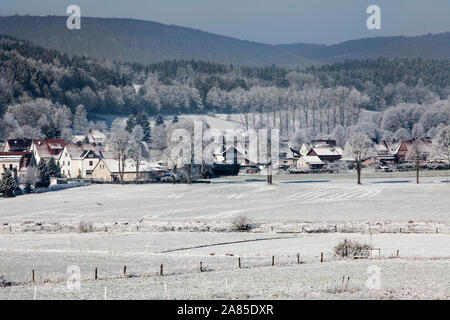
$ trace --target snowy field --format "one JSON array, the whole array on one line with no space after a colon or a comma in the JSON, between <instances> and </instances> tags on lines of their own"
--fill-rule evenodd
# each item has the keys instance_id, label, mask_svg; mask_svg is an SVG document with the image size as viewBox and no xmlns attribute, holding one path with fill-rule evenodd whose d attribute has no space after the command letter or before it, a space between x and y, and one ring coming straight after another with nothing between
<instances>
[{"instance_id":1,"label":"snowy field","mask_svg":"<svg viewBox=\"0 0 450 320\"><path fill-rule=\"evenodd\" d=\"M102 299L106 299L259 298L319 298L332 299L336 298L405 299L413 298L450 299L450 187L442 177L423 177L421 185L415 185L413 177L363 179L364 186L356 186L353 179L322 176L316 178L304 177L277 178L274 185L268 186L261 176L227 179L215 179L209 184L178 185L166 184L131 185L96 185L0 200L0 274L17 285L0 288L0 299ZM341 260L333 255L333 247L345 238L373 245L372 260ZM67 267L77 265L81 272L81 290L73 292L66 288ZM369 291L365 283L369 276L367 267L377 265L381 271L381 289ZM232 220L239 215L247 216L254 227L250 232L232 232ZM80 233L80 221L92 227L87 233ZM161 263L164 267L164 277L159 275ZM31 270L35 271L35 284L31 280ZM95 267L99 279L94 281ZM297 265L297 254L302 263ZM321 252L325 262L320 262ZM124 265L128 272L123 275ZM238 268L238 257L242 268Z\"/></svg>"}]
</instances>

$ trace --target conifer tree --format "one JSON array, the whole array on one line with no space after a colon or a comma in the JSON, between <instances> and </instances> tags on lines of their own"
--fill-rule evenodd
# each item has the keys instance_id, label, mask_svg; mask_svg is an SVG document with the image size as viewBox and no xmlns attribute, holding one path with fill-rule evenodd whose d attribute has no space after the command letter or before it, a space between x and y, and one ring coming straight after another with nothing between
<instances>
[{"instance_id":1,"label":"conifer tree","mask_svg":"<svg viewBox=\"0 0 450 320\"><path fill-rule=\"evenodd\" d=\"M16 183L14 178L10 170L6 169L5 169L2 175L2 179L0 182L0 191L3 195L4 197L8 197L13 196L13 193L16 187Z\"/></svg>"}]
</instances>

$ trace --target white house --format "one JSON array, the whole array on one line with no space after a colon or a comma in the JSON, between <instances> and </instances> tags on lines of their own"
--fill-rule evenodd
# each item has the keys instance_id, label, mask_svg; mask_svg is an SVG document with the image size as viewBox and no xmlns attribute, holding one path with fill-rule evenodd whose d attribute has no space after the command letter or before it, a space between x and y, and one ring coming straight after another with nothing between
<instances>
[{"instance_id":1,"label":"white house","mask_svg":"<svg viewBox=\"0 0 450 320\"><path fill-rule=\"evenodd\" d=\"M66 144L66 141L62 139L58 139L42 140L37 139L32 142L30 149L34 156L36 163L40 162L41 158L48 162L52 157L57 161L60 157L62 152Z\"/></svg>"},{"instance_id":2,"label":"white house","mask_svg":"<svg viewBox=\"0 0 450 320\"><path fill-rule=\"evenodd\" d=\"M89 143L94 144L98 144L103 145L106 143L107 137L102 131L98 130L89 130L85 137L88 139Z\"/></svg>"},{"instance_id":3,"label":"white house","mask_svg":"<svg viewBox=\"0 0 450 320\"><path fill-rule=\"evenodd\" d=\"M61 170L61 174L67 177L72 178L83 178L83 179L92 177L92 173L100 158L99 154L94 145L87 144L83 145L73 144L67 144L64 148L61 154L59 159L59 163Z\"/></svg>"}]
</instances>

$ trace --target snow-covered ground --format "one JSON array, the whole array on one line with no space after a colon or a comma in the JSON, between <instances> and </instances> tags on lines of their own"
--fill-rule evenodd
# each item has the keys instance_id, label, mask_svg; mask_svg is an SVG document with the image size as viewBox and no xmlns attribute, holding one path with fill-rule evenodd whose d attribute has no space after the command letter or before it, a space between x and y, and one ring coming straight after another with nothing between
<instances>
[{"instance_id":1,"label":"snow-covered ground","mask_svg":"<svg viewBox=\"0 0 450 320\"><path fill-rule=\"evenodd\" d=\"M82 281L79 290L69 290L65 282L23 286L0 289L0 299L146 299L295 299L450 299L450 276L448 272L450 265L450 260L433 260L391 259L387 260L345 261L304 264L285 266L270 266L214 272L196 272L177 275L162 276L150 275L142 277L120 278ZM373 274L373 270L379 271L379 287L368 287L367 282Z\"/></svg>"},{"instance_id":2,"label":"snow-covered ground","mask_svg":"<svg viewBox=\"0 0 450 320\"><path fill-rule=\"evenodd\" d=\"M450 187L442 177L423 177L421 185L416 185L413 178L364 178L364 186L356 186L354 179L320 177L313 179L308 177L278 178L273 186L266 185L263 177L239 177L231 179L215 179L209 184L178 185L166 184L132 185L98 185L0 200L0 273L9 281L18 282L18 286L0 288L0 299L16 298L33 299L35 290L37 298L86 299L103 299L105 287L109 299L139 298L378 298L449 298L450 234ZM333 255L333 246L345 239L356 240L381 250L373 252L373 260L340 260ZM81 270L82 289L73 293L66 288L67 268L74 265ZM369 276L367 269L372 264L381 269L381 290L368 290L365 282ZM255 228L248 232L232 232L232 220L239 215L246 215ZM80 233L79 222L93 225L89 233ZM31 270L35 270L36 284L31 284ZM164 277L158 276L161 264L164 264ZM350 279L348 285L342 285L342 276ZM127 266L127 277L123 279L123 266ZM93 281L95 267L100 279ZM303 263L297 266L297 253ZM242 269L238 269L238 256L241 260ZM321 252L326 262L320 263ZM199 271L200 261L205 272ZM270 265L275 256L275 267Z\"/></svg>"},{"instance_id":3,"label":"snow-covered ground","mask_svg":"<svg viewBox=\"0 0 450 320\"><path fill-rule=\"evenodd\" d=\"M309 222L334 224L367 221L380 223L389 222L411 222L450 223L450 186L437 177L423 178L420 185L413 184L413 179L366 179L364 185L356 186L353 179L292 180L278 181L273 185L267 185L263 179L241 177L241 180L230 181L218 179L209 184L176 185L168 184L125 185L97 185L43 194L35 194L8 199L0 199L0 223L2 232L10 232L9 224L18 223L25 229L27 223L45 223L76 224L81 221L103 224L122 224L124 231L132 231L137 225L150 226L159 222L168 222L180 225L198 224L229 223L235 216L242 215L248 216L253 223L293 223Z\"/></svg>"}]
</instances>

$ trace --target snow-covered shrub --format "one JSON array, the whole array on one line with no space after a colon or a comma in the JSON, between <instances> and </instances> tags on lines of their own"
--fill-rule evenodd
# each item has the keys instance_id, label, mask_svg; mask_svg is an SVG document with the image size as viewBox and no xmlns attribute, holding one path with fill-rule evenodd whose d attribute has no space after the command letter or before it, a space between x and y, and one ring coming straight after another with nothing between
<instances>
[{"instance_id":1,"label":"snow-covered shrub","mask_svg":"<svg viewBox=\"0 0 450 320\"><path fill-rule=\"evenodd\" d=\"M80 221L78 225L78 229L79 233L84 233L93 232L93 225L90 223L85 222L81 221Z\"/></svg>"},{"instance_id":2,"label":"snow-covered shrub","mask_svg":"<svg viewBox=\"0 0 450 320\"><path fill-rule=\"evenodd\" d=\"M335 246L334 251L335 255L336 255L343 258L368 258L370 255L371 246L367 244L363 244L356 241L353 241L345 239L345 240L339 243Z\"/></svg>"},{"instance_id":3,"label":"snow-covered shrub","mask_svg":"<svg viewBox=\"0 0 450 320\"><path fill-rule=\"evenodd\" d=\"M232 222L232 224L233 230L238 231L247 231L251 229L251 226L249 218L245 216L241 215L236 217L235 217Z\"/></svg>"}]
</instances>

